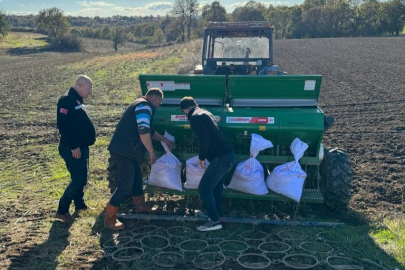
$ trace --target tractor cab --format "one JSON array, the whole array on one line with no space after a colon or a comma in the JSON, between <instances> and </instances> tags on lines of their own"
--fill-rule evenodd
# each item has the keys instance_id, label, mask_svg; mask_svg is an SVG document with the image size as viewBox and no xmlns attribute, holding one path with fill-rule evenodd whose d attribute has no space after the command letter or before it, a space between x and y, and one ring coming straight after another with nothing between
<instances>
[{"instance_id":1,"label":"tractor cab","mask_svg":"<svg viewBox=\"0 0 405 270\"><path fill-rule=\"evenodd\" d=\"M205 75L257 75L265 68L273 65L273 57L272 28L268 22L210 22L205 30L202 57L202 73Z\"/></svg>"}]
</instances>

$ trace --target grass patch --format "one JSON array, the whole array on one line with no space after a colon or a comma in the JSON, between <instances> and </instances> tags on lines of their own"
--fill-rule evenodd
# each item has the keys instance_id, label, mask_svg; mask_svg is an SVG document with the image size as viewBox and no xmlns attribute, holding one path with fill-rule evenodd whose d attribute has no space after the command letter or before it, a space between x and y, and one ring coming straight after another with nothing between
<instances>
[{"instance_id":1,"label":"grass patch","mask_svg":"<svg viewBox=\"0 0 405 270\"><path fill-rule=\"evenodd\" d=\"M0 48L6 49L25 48L43 48L49 45L47 41L47 36L40 34L36 33L24 32L11 32L5 37L4 37L0 43Z\"/></svg>"},{"instance_id":2,"label":"grass patch","mask_svg":"<svg viewBox=\"0 0 405 270\"><path fill-rule=\"evenodd\" d=\"M378 245L383 249L390 255L396 258L400 264L405 265L405 217L399 217L401 218L387 219L384 221L384 225L372 231L370 234Z\"/></svg>"}]
</instances>

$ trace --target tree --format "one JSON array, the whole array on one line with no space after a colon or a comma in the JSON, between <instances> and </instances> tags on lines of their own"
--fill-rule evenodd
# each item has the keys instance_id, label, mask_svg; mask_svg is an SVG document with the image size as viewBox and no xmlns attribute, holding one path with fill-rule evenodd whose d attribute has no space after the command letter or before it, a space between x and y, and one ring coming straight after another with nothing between
<instances>
[{"instance_id":1,"label":"tree","mask_svg":"<svg viewBox=\"0 0 405 270\"><path fill-rule=\"evenodd\" d=\"M368 36L373 35L379 35L381 30L381 20L380 3L376 0L369 0L362 4L357 10L356 20L357 24L358 31L360 35Z\"/></svg>"},{"instance_id":2,"label":"tree","mask_svg":"<svg viewBox=\"0 0 405 270\"><path fill-rule=\"evenodd\" d=\"M324 37L339 37L351 34L353 26L354 16L353 10L351 9L349 4L342 1L337 1L334 3L329 3L322 7L323 18L321 30Z\"/></svg>"},{"instance_id":3,"label":"tree","mask_svg":"<svg viewBox=\"0 0 405 270\"><path fill-rule=\"evenodd\" d=\"M193 21L197 15L198 15L200 10L198 0L175 0L175 2L171 14L180 18L179 23L181 24L182 36L182 40L184 43L184 36L185 28L187 28L187 39L190 40L191 38L191 28Z\"/></svg>"},{"instance_id":4,"label":"tree","mask_svg":"<svg viewBox=\"0 0 405 270\"><path fill-rule=\"evenodd\" d=\"M105 39L111 39L112 34L112 30L110 26L108 25L104 27L102 31L102 38Z\"/></svg>"},{"instance_id":5,"label":"tree","mask_svg":"<svg viewBox=\"0 0 405 270\"><path fill-rule=\"evenodd\" d=\"M226 12L226 8L221 5L219 1L215 1L211 3L211 5L208 4L202 7L202 19L205 23L212 22L222 22L227 21Z\"/></svg>"},{"instance_id":6,"label":"tree","mask_svg":"<svg viewBox=\"0 0 405 270\"><path fill-rule=\"evenodd\" d=\"M164 25L161 26L163 32L166 40L168 42L176 41L178 39L180 31L179 31L178 27L179 27L177 19L179 18L175 18L167 16L164 21Z\"/></svg>"},{"instance_id":7,"label":"tree","mask_svg":"<svg viewBox=\"0 0 405 270\"><path fill-rule=\"evenodd\" d=\"M113 42L113 46L116 52L117 50L118 52L118 47L119 45L123 45L127 40L126 38L127 38L125 30L123 24L127 21L122 19L123 17L119 16L121 15L119 15L113 16L113 19L112 23L115 23L115 27L113 29L111 33L111 38Z\"/></svg>"},{"instance_id":8,"label":"tree","mask_svg":"<svg viewBox=\"0 0 405 270\"><path fill-rule=\"evenodd\" d=\"M70 23L68 19L63 15L63 11L55 7L53 8L41 10L37 16L36 21L36 26L38 30L46 32L50 38L59 39L63 36L70 32Z\"/></svg>"},{"instance_id":9,"label":"tree","mask_svg":"<svg viewBox=\"0 0 405 270\"><path fill-rule=\"evenodd\" d=\"M121 45L125 43L126 41L126 35L124 31L123 27L121 27L117 25L113 31L112 37L113 43L113 44L115 51L118 51L118 45Z\"/></svg>"},{"instance_id":10,"label":"tree","mask_svg":"<svg viewBox=\"0 0 405 270\"><path fill-rule=\"evenodd\" d=\"M403 0L392 0L390 1L381 3L381 8L383 20L385 28L384 31L394 35L394 33L397 37L404 27L405 23L405 1Z\"/></svg>"},{"instance_id":11,"label":"tree","mask_svg":"<svg viewBox=\"0 0 405 270\"><path fill-rule=\"evenodd\" d=\"M268 20L270 24L274 27L275 39L282 39L286 38L289 33L290 33L292 25L292 12L290 8L286 6L280 6L276 8L272 6L269 7L268 16Z\"/></svg>"},{"instance_id":12,"label":"tree","mask_svg":"<svg viewBox=\"0 0 405 270\"><path fill-rule=\"evenodd\" d=\"M304 9L300 6L296 5L297 6L292 7L291 14L292 12L292 17L291 34L290 38L301 38L305 36L306 32L305 24L304 24L302 16L303 10Z\"/></svg>"},{"instance_id":13,"label":"tree","mask_svg":"<svg viewBox=\"0 0 405 270\"><path fill-rule=\"evenodd\" d=\"M254 1L249 1L245 6L236 8L233 12L232 15L234 21L265 21L266 7L262 4L260 2L258 3Z\"/></svg>"},{"instance_id":14,"label":"tree","mask_svg":"<svg viewBox=\"0 0 405 270\"><path fill-rule=\"evenodd\" d=\"M163 43L165 43L165 37L162 30L160 29L162 28L157 27L154 32L153 36L151 40L151 43L154 45L159 45Z\"/></svg>"},{"instance_id":15,"label":"tree","mask_svg":"<svg viewBox=\"0 0 405 270\"><path fill-rule=\"evenodd\" d=\"M6 36L8 34L9 30L9 26L6 20L5 15L6 14L3 14L0 10L0 33L2 36Z\"/></svg>"}]
</instances>

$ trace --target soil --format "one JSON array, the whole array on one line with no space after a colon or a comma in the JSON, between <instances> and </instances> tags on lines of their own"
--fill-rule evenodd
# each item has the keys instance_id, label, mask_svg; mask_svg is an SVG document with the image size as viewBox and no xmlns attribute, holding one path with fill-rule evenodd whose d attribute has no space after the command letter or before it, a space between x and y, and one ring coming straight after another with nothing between
<instances>
[{"instance_id":1,"label":"soil","mask_svg":"<svg viewBox=\"0 0 405 270\"><path fill-rule=\"evenodd\" d=\"M327 116L334 116L334 125L324 134L324 143L328 148L338 147L346 149L351 157L353 174L353 194L350 206L357 211L375 214L380 217L392 213L405 213L404 197L405 193L405 80L405 56L403 50L405 43L405 38L347 38L327 39L287 40L275 41L274 49L275 55L275 63L280 65L281 69L292 74L323 74L323 79L319 101L320 106Z\"/></svg>"}]
</instances>

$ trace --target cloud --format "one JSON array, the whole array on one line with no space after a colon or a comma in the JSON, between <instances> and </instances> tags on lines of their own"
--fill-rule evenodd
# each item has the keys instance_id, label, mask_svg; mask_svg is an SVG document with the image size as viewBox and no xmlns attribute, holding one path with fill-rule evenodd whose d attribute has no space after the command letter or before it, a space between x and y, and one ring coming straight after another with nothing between
<instances>
[{"instance_id":1,"label":"cloud","mask_svg":"<svg viewBox=\"0 0 405 270\"><path fill-rule=\"evenodd\" d=\"M93 14L98 14L95 16L99 16L101 14L106 14L110 12L111 11L110 9L106 9L93 7L90 7L86 8L82 9L81 8L80 13L88 16L90 17L95 15ZM74 17L74 14L73 15Z\"/></svg>"},{"instance_id":2,"label":"cloud","mask_svg":"<svg viewBox=\"0 0 405 270\"><path fill-rule=\"evenodd\" d=\"M7 13L5 14L10 15L16 15L23 16L28 15L35 14L38 12L26 11L11 11L9 10L5 12ZM1 3L1 0L0 1Z\"/></svg>"},{"instance_id":3,"label":"cloud","mask_svg":"<svg viewBox=\"0 0 405 270\"><path fill-rule=\"evenodd\" d=\"M225 7L228 13L230 10L234 10L234 9L239 7L244 6L246 5L247 1L243 1L245 2L236 2L229 5L226 5Z\"/></svg>"},{"instance_id":4,"label":"cloud","mask_svg":"<svg viewBox=\"0 0 405 270\"><path fill-rule=\"evenodd\" d=\"M144 16L152 14L153 15L164 15L173 8L173 3L169 2L159 2L149 3L141 7L120 6L118 5L102 1L80 1L76 2L83 7L78 13L88 16L98 16L100 15L109 16L118 14L132 16Z\"/></svg>"},{"instance_id":5,"label":"cloud","mask_svg":"<svg viewBox=\"0 0 405 270\"><path fill-rule=\"evenodd\" d=\"M173 8L173 4L170 2L155 2L146 5L142 7L137 7L133 8L125 7L126 8L120 7L115 7L114 10L121 11L123 10L135 13L134 15L143 15L150 14L155 15L152 13L160 13L162 12L171 10Z\"/></svg>"},{"instance_id":6,"label":"cloud","mask_svg":"<svg viewBox=\"0 0 405 270\"><path fill-rule=\"evenodd\" d=\"M76 2L80 5L87 7L95 7L93 6L107 7L116 6L115 4L109 3L102 1L97 2L89 1L91 2L83 1L81 2Z\"/></svg>"},{"instance_id":7,"label":"cloud","mask_svg":"<svg viewBox=\"0 0 405 270\"><path fill-rule=\"evenodd\" d=\"M260 2L263 4L267 7L269 7L271 5L275 6L282 5L289 6L291 5L290 2L286 1L272 1L268 2Z\"/></svg>"},{"instance_id":8,"label":"cloud","mask_svg":"<svg viewBox=\"0 0 405 270\"><path fill-rule=\"evenodd\" d=\"M156 11L163 10L172 9L173 7L173 3L169 2L154 2L156 3L151 3L146 5L144 8L148 10L152 10Z\"/></svg>"}]
</instances>

